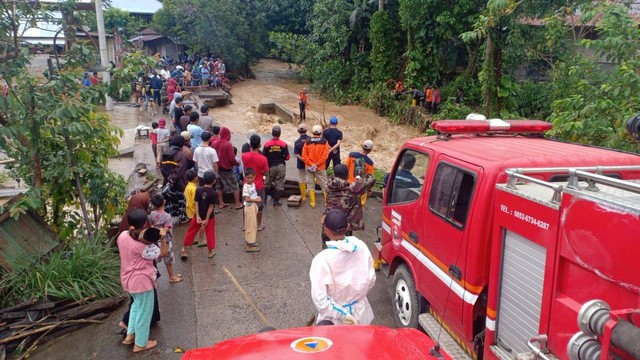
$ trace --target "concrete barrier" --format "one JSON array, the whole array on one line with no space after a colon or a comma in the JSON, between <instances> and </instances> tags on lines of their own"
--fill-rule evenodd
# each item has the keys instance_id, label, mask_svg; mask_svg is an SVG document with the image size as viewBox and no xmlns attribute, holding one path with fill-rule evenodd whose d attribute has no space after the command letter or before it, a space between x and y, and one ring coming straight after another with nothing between
<instances>
[{"instance_id":1,"label":"concrete barrier","mask_svg":"<svg viewBox=\"0 0 640 360\"><path fill-rule=\"evenodd\" d=\"M258 110L259 113L264 113L280 117L283 121L294 124L296 123L296 118L292 111L289 110L283 106L279 104L275 103L260 103Z\"/></svg>"}]
</instances>

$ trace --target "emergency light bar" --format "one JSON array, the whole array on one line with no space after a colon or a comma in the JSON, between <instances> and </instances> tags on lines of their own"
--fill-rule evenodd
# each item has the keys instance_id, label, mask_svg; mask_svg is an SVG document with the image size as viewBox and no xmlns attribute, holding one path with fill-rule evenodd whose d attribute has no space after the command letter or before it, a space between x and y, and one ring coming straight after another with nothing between
<instances>
[{"instance_id":1,"label":"emergency light bar","mask_svg":"<svg viewBox=\"0 0 640 360\"><path fill-rule=\"evenodd\" d=\"M490 119L488 120L445 120L433 122L430 127L441 134L468 134L473 133L477 134L486 133L542 133L552 129L552 124L544 121L536 120L512 120Z\"/></svg>"}]
</instances>

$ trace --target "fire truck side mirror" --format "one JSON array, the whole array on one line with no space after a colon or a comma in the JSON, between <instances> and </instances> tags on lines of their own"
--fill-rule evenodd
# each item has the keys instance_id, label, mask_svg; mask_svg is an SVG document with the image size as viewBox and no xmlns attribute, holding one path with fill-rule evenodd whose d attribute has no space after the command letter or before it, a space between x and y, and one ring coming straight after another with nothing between
<instances>
[{"instance_id":1,"label":"fire truck side mirror","mask_svg":"<svg viewBox=\"0 0 640 360\"><path fill-rule=\"evenodd\" d=\"M637 141L640 141L640 113L638 113L627 121L627 130L630 136Z\"/></svg>"}]
</instances>

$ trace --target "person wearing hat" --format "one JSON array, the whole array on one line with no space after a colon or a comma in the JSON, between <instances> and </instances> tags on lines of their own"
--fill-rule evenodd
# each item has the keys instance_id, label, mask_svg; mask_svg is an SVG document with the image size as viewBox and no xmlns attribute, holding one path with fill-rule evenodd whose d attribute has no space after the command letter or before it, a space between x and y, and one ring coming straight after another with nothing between
<instances>
[{"instance_id":1,"label":"person wearing hat","mask_svg":"<svg viewBox=\"0 0 640 360\"><path fill-rule=\"evenodd\" d=\"M272 139L268 141L264 144L263 151L264 156L267 158L269 169L269 174L265 183L266 193L271 195L273 199L273 206L280 206L281 204L279 200L284 190L286 171L286 161L290 160L290 155L287 144L284 141L280 140L281 130L280 126L277 125L272 127Z\"/></svg>"},{"instance_id":2,"label":"person wearing hat","mask_svg":"<svg viewBox=\"0 0 640 360\"><path fill-rule=\"evenodd\" d=\"M376 176L375 175L374 161L369 157L370 152L373 150L374 144L372 140L367 139L363 142L361 151L351 152L345 162L349 172L347 181L352 184L356 182L357 179L365 178L366 175ZM362 197L362 206L364 206L366 202L367 194L365 193Z\"/></svg>"},{"instance_id":3,"label":"person wearing hat","mask_svg":"<svg viewBox=\"0 0 640 360\"><path fill-rule=\"evenodd\" d=\"M299 133L300 137L294 141L294 154L297 159L296 165L298 177L298 182L301 195L301 200L306 202L306 192L307 188L306 181L306 175L305 164L302 155L302 150L304 145L306 141L309 137L307 134L307 125L304 123L300 123L297 128L297 132Z\"/></svg>"},{"instance_id":4,"label":"person wearing hat","mask_svg":"<svg viewBox=\"0 0 640 360\"><path fill-rule=\"evenodd\" d=\"M186 156L189 162L189 164L188 169L193 168L194 163L193 162L193 152L191 149L191 133L185 130L180 133L180 134L184 139L184 143L182 149L182 150Z\"/></svg>"},{"instance_id":5,"label":"person wearing hat","mask_svg":"<svg viewBox=\"0 0 640 360\"><path fill-rule=\"evenodd\" d=\"M351 184L347 181L348 173L347 167L343 164L339 164L334 167L334 176L328 181L327 186L328 189L327 194L325 210L323 212L323 217L332 209L338 209L345 213L348 219L350 228L346 235L352 235L352 231L360 230L364 230L363 213L361 203L361 197L369 191L375 185L376 181L375 177L368 175ZM326 241L330 241L326 233L321 232L323 243L323 248L326 248Z\"/></svg>"},{"instance_id":6,"label":"person wearing hat","mask_svg":"<svg viewBox=\"0 0 640 360\"><path fill-rule=\"evenodd\" d=\"M322 131L322 127L319 125L314 125L312 129L313 137L308 138L305 143L302 150L302 156L306 169L306 176L307 188L309 192L309 203L311 207L315 207L315 183L317 181L326 197L327 184L326 161L329 155L329 145L327 140L321 137Z\"/></svg>"},{"instance_id":7,"label":"person wearing hat","mask_svg":"<svg viewBox=\"0 0 640 360\"><path fill-rule=\"evenodd\" d=\"M327 139L330 147L329 150L329 156L326 162L326 168L329 168L329 164L333 161L333 167L335 168L336 165L341 163L340 154L340 145L343 138L342 132L337 128L338 119L335 115L330 118L330 124L329 128L325 129L322 136L323 138Z\"/></svg>"},{"instance_id":8,"label":"person wearing hat","mask_svg":"<svg viewBox=\"0 0 640 360\"><path fill-rule=\"evenodd\" d=\"M366 244L355 236L345 236L349 228L347 217L343 212L337 209L333 209L328 211L322 223L326 233L330 240L327 244L328 248L323 250L314 257L309 273L311 285L312 300L318 312L316 319L316 324L353 324L368 325L372 322L374 315L366 295L374 285L376 279L372 256Z\"/></svg>"},{"instance_id":9,"label":"person wearing hat","mask_svg":"<svg viewBox=\"0 0 640 360\"><path fill-rule=\"evenodd\" d=\"M306 119L306 111L308 98L307 97L308 90L306 88L299 92L299 100L300 118L300 122L304 122Z\"/></svg>"}]
</instances>

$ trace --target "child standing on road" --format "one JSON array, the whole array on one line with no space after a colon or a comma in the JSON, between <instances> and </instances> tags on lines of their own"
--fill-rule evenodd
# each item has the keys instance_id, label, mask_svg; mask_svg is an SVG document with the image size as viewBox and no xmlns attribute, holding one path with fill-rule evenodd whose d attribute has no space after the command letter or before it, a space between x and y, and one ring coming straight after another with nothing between
<instances>
[{"instance_id":1,"label":"child standing on road","mask_svg":"<svg viewBox=\"0 0 640 360\"><path fill-rule=\"evenodd\" d=\"M161 234L162 236L160 245L161 254L157 261L163 260L167 269L170 283L176 283L182 281L182 275L178 274L174 274L173 269L174 256L172 251L173 221L170 214L164 211L165 204L165 200L162 194L154 194L151 199L151 204L156 208L148 216L149 221L153 227L161 229Z\"/></svg>"},{"instance_id":2,"label":"child standing on road","mask_svg":"<svg viewBox=\"0 0 640 360\"><path fill-rule=\"evenodd\" d=\"M144 252L148 245L137 239L143 238L143 228L147 221L147 212L141 209L135 209L127 215L130 227L128 231L123 231L118 237L117 242L121 263L120 277L123 288L133 298L127 330L127 335L123 341L125 345L134 344L133 352L139 352L157 347L157 341L149 339L149 329L153 311L154 295L154 289L156 285L156 271L153 265L153 260L157 257L157 253Z\"/></svg>"},{"instance_id":3,"label":"child standing on road","mask_svg":"<svg viewBox=\"0 0 640 360\"><path fill-rule=\"evenodd\" d=\"M262 198L258 194L255 183L256 174L253 168L247 168L245 171L245 182L242 193L244 202L244 217L245 239L246 244L245 247L245 252L258 252L259 248L256 242L257 226L258 204L262 202Z\"/></svg>"},{"instance_id":4,"label":"child standing on road","mask_svg":"<svg viewBox=\"0 0 640 360\"><path fill-rule=\"evenodd\" d=\"M186 185L184 193L186 202L186 206L185 211L187 217L187 221L190 222L195 216L196 209L195 202L195 195L197 188L197 183L198 179L196 170L190 169L186 173L188 184ZM206 246L206 243L203 243L203 232L199 230L199 239L193 242L195 246L202 247Z\"/></svg>"},{"instance_id":5,"label":"child standing on road","mask_svg":"<svg viewBox=\"0 0 640 360\"><path fill-rule=\"evenodd\" d=\"M199 230L203 228L207 239L208 257L212 258L216 255L215 250L215 229L214 206L217 196L214 186L216 182L216 174L210 170L203 175L204 186L198 188L195 193L195 198L196 216L192 218L185 235L181 252L181 259L184 260L188 259L187 247L192 246L195 238Z\"/></svg>"}]
</instances>

